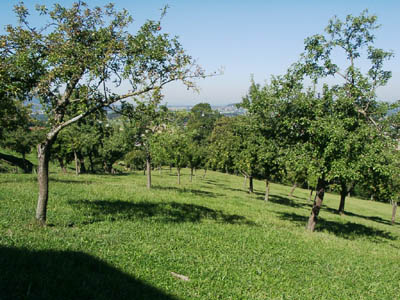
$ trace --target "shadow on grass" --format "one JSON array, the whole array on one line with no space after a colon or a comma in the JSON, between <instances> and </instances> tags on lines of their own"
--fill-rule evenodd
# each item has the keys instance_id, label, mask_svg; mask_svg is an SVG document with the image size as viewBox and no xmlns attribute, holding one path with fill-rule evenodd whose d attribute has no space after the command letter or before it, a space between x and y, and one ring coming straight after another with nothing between
<instances>
[{"instance_id":1,"label":"shadow on grass","mask_svg":"<svg viewBox=\"0 0 400 300\"><path fill-rule=\"evenodd\" d=\"M247 219L243 216L227 214L220 210L214 210L203 206L191 204L179 203L175 202L161 203L136 202L96 200L96 201L81 200L79 201L71 201L70 204L78 210L83 212L89 220L82 223L87 224L109 220L113 221L122 220L128 220L152 218L159 221L164 222L178 223L189 222L197 223L203 220L212 220L218 223L246 225L255 225L255 223Z\"/></svg>"},{"instance_id":2,"label":"shadow on grass","mask_svg":"<svg viewBox=\"0 0 400 300\"><path fill-rule=\"evenodd\" d=\"M92 184L93 182L94 181L80 180L67 179L51 178L50 176L49 181L52 182L62 183L69 184Z\"/></svg>"},{"instance_id":3,"label":"shadow on grass","mask_svg":"<svg viewBox=\"0 0 400 300\"><path fill-rule=\"evenodd\" d=\"M122 272L110 265L96 258L81 252L44 250L46 251L32 251L24 249L4 247L0 247L0 299L101 299L149 299L172 300L177 298L170 296L146 283Z\"/></svg>"},{"instance_id":4,"label":"shadow on grass","mask_svg":"<svg viewBox=\"0 0 400 300\"><path fill-rule=\"evenodd\" d=\"M283 205L295 208L299 208L310 207L311 209L311 203L297 202L290 198L277 195L270 195L269 197L269 201L267 202L271 202L276 204ZM258 197L257 199L265 201L264 199L265 195L262 193L256 193L256 195L262 195L262 197Z\"/></svg>"},{"instance_id":5,"label":"shadow on grass","mask_svg":"<svg viewBox=\"0 0 400 300\"><path fill-rule=\"evenodd\" d=\"M155 190L172 191L174 191L180 193L187 193L196 195L200 196L213 197L215 198L221 196L223 195L207 191L200 190L196 189L188 188L180 188L174 187L168 186L170 187L154 185L151 188Z\"/></svg>"},{"instance_id":6,"label":"shadow on grass","mask_svg":"<svg viewBox=\"0 0 400 300\"><path fill-rule=\"evenodd\" d=\"M391 223L391 220L386 220L380 217L376 216L366 216L350 212L346 211L344 213L344 217L347 216L356 217L368 220L379 223L387 225L395 225ZM326 207L324 210L328 211L334 214L338 214L338 210L336 209Z\"/></svg>"},{"instance_id":7,"label":"shadow on grass","mask_svg":"<svg viewBox=\"0 0 400 300\"><path fill-rule=\"evenodd\" d=\"M396 238L392 236L390 232L385 231L381 230L361 224L350 222L343 223L339 222L325 220L319 217L316 227L315 231L327 232L331 233L335 235L346 239L353 240L359 238L366 238L374 242L380 242L383 240L396 240ZM305 227L309 217L299 215L294 213L289 213L281 212L279 217L284 220L288 220L296 223L300 226Z\"/></svg>"}]
</instances>

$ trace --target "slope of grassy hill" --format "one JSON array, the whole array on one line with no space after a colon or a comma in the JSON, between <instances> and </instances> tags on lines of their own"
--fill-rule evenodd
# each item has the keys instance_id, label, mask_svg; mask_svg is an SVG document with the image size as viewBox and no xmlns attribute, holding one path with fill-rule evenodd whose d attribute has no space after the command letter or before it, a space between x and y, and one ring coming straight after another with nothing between
<instances>
[{"instance_id":1,"label":"slope of grassy hill","mask_svg":"<svg viewBox=\"0 0 400 300\"><path fill-rule=\"evenodd\" d=\"M0 299L398 299L400 288L400 224L390 225L391 205L352 198L348 199L345 217L334 214L338 204L338 196L327 194L316 233L310 233L304 230L311 206L306 190L297 189L292 198L287 197L290 187L272 185L270 203L263 202L263 182L255 181L255 195L247 194L243 187L243 178L209 171L204 179L200 170L191 184L187 170L182 179L182 185L178 187L176 173L163 170L161 174L153 173L154 188L148 192L145 187L146 179L141 172L124 175L93 175L51 174L47 227L37 227L33 221L37 192L35 175L13 174L0 174Z\"/></svg>"}]
</instances>

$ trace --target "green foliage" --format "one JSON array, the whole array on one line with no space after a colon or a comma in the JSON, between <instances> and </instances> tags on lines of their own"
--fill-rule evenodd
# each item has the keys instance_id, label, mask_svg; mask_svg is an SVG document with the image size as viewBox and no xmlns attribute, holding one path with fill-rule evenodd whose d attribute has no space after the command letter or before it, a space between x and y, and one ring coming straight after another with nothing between
<instances>
[{"instance_id":1,"label":"green foliage","mask_svg":"<svg viewBox=\"0 0 400 300\"><path fill-rule=\"evenodd\" d=\"M139 148L134 148L134 149L127 153L124 157L124 161L129 169L137 170L141 170L145 169L146 163L146 152L142 150Z\"/></svg>"},{"instance_id":2,"label":"green foliage","mask_svg":"<svg viewBox=\"0 0 400 300\"><path fill-rule=\"evenodd\" d=\"M236 133L235 128L237 121L237 117L222 117L216 121L214 128L210 136L210 144L208 150L208 163L212 168L232 172L235 168L235 155L237 154L240 141L240 137Z\"/></svg>"},{"instance_id":3,"label":"green foliage","mask_svg":"<svg viewBox=\"0 0 400 300\"><path fill-rule=\"evenodd\" d=\"M199 144L205 144L206 140L210 135L214 127L215 122L220 116L218 112L212 110L210 104L206 103L199 103L192 107L189 116L187 124L188 129L192 132L193 136L193 140Z\"/></svg>"},{"instance_id":4,"label":"green foliage","mask_svg":"<svg viewBox=\"0 0 400 300\"><path fill-rule=\"evenodd\" d=\"M164 133L164 137L165 147L167 150L169 160L172 164L174 166L179 169L183 168L187 165L188 161L188 146L189 138L185 129L180 127L171 127Z\"/></svg>"}]
</instances>

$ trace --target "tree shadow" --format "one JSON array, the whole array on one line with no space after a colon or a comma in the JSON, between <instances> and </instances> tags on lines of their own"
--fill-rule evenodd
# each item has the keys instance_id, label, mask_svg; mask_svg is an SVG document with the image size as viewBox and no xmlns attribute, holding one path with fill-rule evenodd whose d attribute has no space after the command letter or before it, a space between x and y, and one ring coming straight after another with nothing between
<instances>
[{"instance_id":1,"label":"tree shadow","mask_svg":"<svg viewBox=\"0 0 400 300\"><path fill-rule=\"evenodd\" d=\"M293 199L290 199L290 198L277 195L270 195L269 197L269 201L267 202L271 202L276 204L283 205L295 208L298 208L311 207L311 204L307 203L302 203L293 201ZM265 195L262 193L255 193L258 195L262 195L262 197L258 197L257 199L265 201L264 199Z\"/></svg>"},{"instance_id":2,"label":"tree shadow","mask_svg":"<svg viewBox=\"0 0 400 300\"><path fill-rule=\"evenodd\" d=\"M40 251L33 251L25 249L5 247L0 247L0 299L73 299L96 299L103 300L116 299L146 299L177 300L178 298L168 295L162 291L140 280L133 277L94 257L81 252L48 250Z\"/></svg>"},{"instance_id":3,"label":"tree shadow","mask_svg":"<svg viewBox=\"0 0 400 300\"><path fill-rule=\"evenodd\" d=\"M1 153L0 154L0 160L3 160L12 165L21 168L24 172L25 173L32 173L33 171L34 165L29 160L17 157L12 155Z\"/></svg>"},{"instance_id":4,"label":"tree shadow","mask_svg":"<svg viewBox=\"0 0 400 300\"><path fill-rule=\"evenodd\" d=\"M68 202L75 208L84 213L88 220L82 223L87 224L108 220L112 221L123 220L130 220L151 218L160 222L175 223L181 223L188 222L197 223L206 220L211 220L219 223L245 225L255 225L255 223L242 216L234 214L226 214L220 210L215 210L199 205L173 202L161 203L137 202L97 200L95 201L81 200Z\"/></svg>"},{"instance_id":5,"label":"tree shadow","mask_svg":"<svg viewBox=\"0 0 400 300\"><path fill-rule=\"evenodd\" d=\"M6 179L0 178L0 183L4 184L15 183L24 183L33 182L37 182L37 176L33 177L30 175L29 175L23 174L30 177L20 176L16 176L11 179L7 178ZM20 174L18 175L23 175L21 174Z\"/></svg>"},{"instance_id":6,"label":"tree shadow","mask_svg":"<svg viewBox=\"0 0 400 300\"><path fill-rule=\"evenodd\" d=\"M170 187L156 185L152 185L152 189L166 191L174 191L180 193L185 193L192 194L200 196L204 196L216 198L220 196L222 196L222 194L213 193L213 192L206 191L195 189L183 187L184 188Z\"/></svg>"},{"instance_id":7,"label":"tree shadow","mask_svg":"<svg viewBox=\"0 0 400 300\"><path fill-rule=\"evenodd\" d=\"M384 240L396 240L396 238L389 232L381 230L361 224L350 222L343 223L339 222L325 220L319 217L315 230L317 231L324 232L328 232L345 239L354 240L358 238L366 238L374 242L381 242ZM300 226L305 226L308 220L308 217L299 215L294 213L279 212L279 216L281 219L290 221L296 223Z\"/></svg>"},{"instance_id":8,"label":"tree shadow","mask_svg":"<svg viewBox=\"0 0 400 300\"><path fill-rule=\"evenodd\" d=\"M210 184L218 183L214 180L210 179L209 179L204 179L203 182Z\"/></svg>"},{"instance_id":9,"label":"tree shadow","mask_svg":"<svg viewBox=\"0 0 400 300\"><path fill-rule=\"evenodd\" d=\"M101 174L104 175L114 177L121 177L128 176L132 175L127 172L119 171L115 173L105 173Z\"/></svg>"},{"instance_id":10,"label":"tree shadow","mask_svg":"<svg viewBox=\"0 0 400 300\"><path fill-rule=\"evenodd\" d=\"M344 216L349 216L361 218L375 222L387 225L396 225L391 223L391 220L386 220L380 217L376 216L366 216L350 212L349 211L345 211L344 214ZM334 214L338 214L338 211L339 210L327 207L322 209L330 212Z\"/></svg>"},{"instance_id":11,"label":"tree shadow","mask_svg":"<svg viewBox=\"0 0 400 300\"><path fill-rule=\"evenodd\" d=\"M86 181L80 180L65 179L51 178L50 176L49 181L52 182L62 183L69 184L84 184L88 185L93 183L93 181L89 181L85 180Z\"/></svg>"}]
</instances>

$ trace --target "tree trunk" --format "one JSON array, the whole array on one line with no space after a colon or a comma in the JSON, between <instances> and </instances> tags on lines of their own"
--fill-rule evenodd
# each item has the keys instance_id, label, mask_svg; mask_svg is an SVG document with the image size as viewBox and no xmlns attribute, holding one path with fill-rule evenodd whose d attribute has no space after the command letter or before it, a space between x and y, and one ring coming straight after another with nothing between
<instances>
[{"instance_id":1,"label":"tree trunk","mask_svg":"<svg viewBox=\"0 0 400 300\"><path fill-rule=\"evenodd\" d=\"M250 194L254 192L253 183L253 176L249 176L249 192Z\"/></svg>"},{"instance_id":2,"label":"tree trunk","mask_svg":"<svg viewBox=\"0 0 400 300\"><path fill-rule=\"evenodd\" d=\"M104 171L107 173L111 174L113 170L112 163L111 165L104 161L103 163Z\"/></svg>"},{"instance_id":3,"label":"tree trunk","mask_svg":"<svg viewBox=\"0 0 400 300\"><path fill-rule=\"evenodd\" d=\"M48 177L50 154L51 142L47 141L45 143L39 144L37 148L38 154L38 180L39 190L37 206L36 211L36 219L41 225L45 225L46 221L47 208L48 198Z\"/></svg>"},{"instance_id":4,"label":"tree trunk","mask_svg":"<svg viewBox=\"0 0 400 300\"><path fill-rule=\"evenodd\" d=\"M147 177L147 189L151 189L151 160L150 155L147 155L146 161Z\"/></svg>"},{"instance_id":5,"label":"tree trunk","mask_svg":"<svg viewBox=\"0 0 400 300\"><path fill-rule=\"evenodd\" d=\"M58 159L60 166L61 169L64 174L68 173L67 172L66 168L64 164L64 162L62 158L58 158Z\"/></svg>"},{"instance_id":6,"label":"tree trunk","mask_svg":"<svg viewBox=\"0 0 400 300\"><path fill-rule=\"evenodd\" d=\"M266 188L265 197L264 199L267 203L269 200L269 182L266 178L265 182L266 184Z\"/></svg>"},{"instance_id":7,"label":"tree trunk","mask_svg":"<svg viewBox=\"0 0 400 300\"><path fill-rule=\"evenodd\" d=\"M192 182L194 170L192 167L191 169L190 182Z\"/></svg>"},{"instance_id":8,"label":"tree trunk","mask_svg":"<svg viewBox=\"0 0 400 300\"><path fill-rule=\"evenodd\" d=\"M90 172L93 173L94 173L94 165L93 161L92 152L89 152L88 155L89 160L89 164Z\"/></svg>"},{"instance_id":9,"label":"tree trunk","mask_svg":"<svg viewBox=\"0 0 400 300\"><path fill-rule=\"evenodd\" d=\"M312 209L311 214L308 221L307 228L309 231L313 232L315 228L320 210L322 206L324 195L324 194L326 187L326 183L324 179L320 178L318 180L316 192L316 196L314 201Z\"/></svg>"},{"instance_id":10,"label":"tree trunk","mask_svg":"<svg viewBox=\"0 0 400 300\"><path fill-rule=\"evenodd\" d=\"M206 175L207 171L207 169L204 169L204 173L202 179L204 179Z\"/></svg>"},{"instance_id":11,"label":"tree trunk","mask_svg":"<svg viewBox=\"0 0 400 300\"><path fill-rule=\"evenodd\" d=\"M338 210L338 214L342 215L344 214L345 202L346 197L348 193L347 187L346 184L342 183L341 183L340 200L340 202Z\"/></svg>"},{"instance_id":12,"label":"tree trunk","mask_svg":"<svg viewBox=\"0 0 400 300\"><path fill-rule=\"evenodd\" d=\"M85 165L84 158L79 151L77 154L78 155L79 163L79 174L83 174L86 173L86 169Z\"/></svg>"},{"instance_id":13,"label":"tree trunk","mask_svg":"<svg viewBox=\"0 0 400 300\"><path fill-rule=\"evenodd\" d=\"M161 175L162 169L161 165L158 166L159 175Z\"/></svg>"},{"instance_id":14,"label":"tree trunk","mask_svg":"<svg viewBox=\"0 0 400 300\"><path fill-rule=\"evenodd\" d=\"M22 154L23 164L23 168L25 174L26 172L26 168L27 170L26 166L26 162L25 153L24 151Z\"/></svg>"},{"instance_id":15,"label":"tree trunk","mask_svg":"<svg viewBox=\"0 0 400 300\"><path fill-rule=\"evenodd\" d=\"M294 183L290 192L288 196L291 197L292 197L295 190L297 186L297 183Z\"/></svg>"},{"instance_id":16,"label":"tree trunk","mask_svg":"<svg viewBox=\"0 0 400 300\"><path fill-rule=\"evenodd\" d=\"M178 184L179 186L181 182L180 181L180 169L181 168L177 167L178 179Z\"/></svg>"},{"instance_id":17,"label":"tree trunk","mask_svg":"<svg viewBox=\"0 0 400 300\"><path fill-rule=\"evenodd\" d=\"M396 212L398 204L396 200L395 202L393 199L392 204L392 217L391 222L393 226L395 224L395 220Z\"/></svg>"},{"instance_id":18,"label":"tree trunk","mask_svg":"<svg viewBox=\"0 0 400 300\"><path fill-rule=\"evenodd\" d=\"M75 168L75 172L77 176L78 176L80 172L79 167L79 163L76 151L74 151Z\"/></svg>"},{"instance_id":19,"label":"tree trunk","mask_svg":"<svg viewBox=\"0 0 400 300\"><path fill-rule=\"evenodd\" d=\"M310 203L312 200L313 191L315 190L311 189L310 191L309 198Z\"/></svg>"},{"instance_id":20,"label":"tree trunk","mask_svg":"<svg viewBox=\"0 0 400 300\"><path fill-rule=\"evenodd\" d=\"M244 183L243 188L246 189L247 180L247 176L245 173L244 178Z\"/></svg>"}]
</instances>

